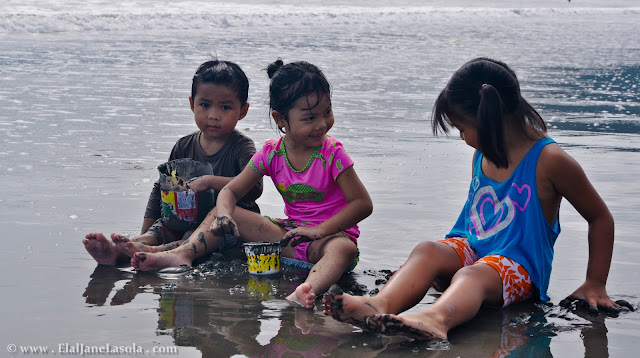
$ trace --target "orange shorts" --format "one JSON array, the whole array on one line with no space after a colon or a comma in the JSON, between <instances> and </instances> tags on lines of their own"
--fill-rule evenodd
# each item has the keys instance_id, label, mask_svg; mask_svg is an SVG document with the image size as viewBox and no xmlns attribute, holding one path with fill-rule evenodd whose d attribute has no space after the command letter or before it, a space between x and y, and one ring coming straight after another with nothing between
<instances>
[{"instance_id":1,"label":"orange shorts","mask_svg":"<svg viewBox=\"0 0 640 358\"><path fill-rule=\"evenodd\" d=\"M466 238L454 237L437 241L452 247L458 254L461 260L463 267L481 263L487 264L494 268L500 274L502 281L503 308L515 302L521 301L530 297L533 293L535 288L527 271L519 264L515 261L500 255L490 255L480 258L474 250L470 246Z\"/></svg>"}]
</instances>

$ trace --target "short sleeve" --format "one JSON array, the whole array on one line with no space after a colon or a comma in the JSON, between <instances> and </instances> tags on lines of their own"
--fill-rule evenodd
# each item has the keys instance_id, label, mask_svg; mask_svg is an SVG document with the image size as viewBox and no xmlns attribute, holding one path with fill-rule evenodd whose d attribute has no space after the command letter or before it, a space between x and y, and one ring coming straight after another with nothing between
<instances>
[{"instance_id":1,"label":"short sleeve","mask_svg":"<svg viewBox=\"0 0 640 358\"><path fill-rule=\"evenodd\" d=\"M242 139L238 141L238 148L235 148L238 154L237 155L238 165L241 170L245 168L247 164L251 161L253 157L256 153L255 143L250 139L246 137L242 137Z\"/></svg>"},{"instance_id":2,"label":"short sleeve","mask_svg":"<svg viewBox=\"0 0 640 358\"><path fill-rule=\"evenodd\" d=\"M275 142L272 140L268 140L260 150L253 155L249 164L257 173L263 175L270 176L269 165L268 159L270 155L275 149Z\"/></svg>"},{"instance_id":3,"label":"short sleeve","mask_svg":"<svg viewBox=\"0 0 640 358\"><path fill-rule=\"evenodd\" d=\"M334 139L329 142L329 160L328 162L332 178L336 180L339 175L354 164L353 160L349 157L346 151L341 143Z\"/></svg>"}]
</instances>

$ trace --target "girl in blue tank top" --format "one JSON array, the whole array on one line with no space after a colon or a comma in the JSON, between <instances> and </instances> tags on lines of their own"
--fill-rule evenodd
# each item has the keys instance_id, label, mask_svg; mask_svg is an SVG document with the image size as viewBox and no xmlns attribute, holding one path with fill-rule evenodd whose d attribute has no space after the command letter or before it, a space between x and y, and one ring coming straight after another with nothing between
<instances>
[{"instance_id":1,"label":"girl in blue tank top","mask_svg":"<svg viewBox=\"0 0 640 358\"><path fill-rule=\"evenodd\" d=\"M324 297L324 311L338 320L387 335L404 335L420 339L446 339L450 329L473 318L483 304L506 305L529 298L549 299L547 292L552 264L554 243L560 231L559 210L562 197L566 198L589 224L588 241L590 246L586 280L568 299L586 301L592 309L620 310L620 306L609 298L605 287L610 266L614 239L614 223L611 213L586 176L581 166L546 135L546 125L536 110L522 97L516 75L505 63L485 58L477 58L465 64L455 73L437 99L433 112L433 133L446 132L453 127L459 130L461 139L476 150L472 164L472 177L464 207L453 228L443 241L420 243L375 297L350 296L334 285ZM421 301L432 284L444 294L426 310L398 315Z\"/></svg>"}]
</instances>

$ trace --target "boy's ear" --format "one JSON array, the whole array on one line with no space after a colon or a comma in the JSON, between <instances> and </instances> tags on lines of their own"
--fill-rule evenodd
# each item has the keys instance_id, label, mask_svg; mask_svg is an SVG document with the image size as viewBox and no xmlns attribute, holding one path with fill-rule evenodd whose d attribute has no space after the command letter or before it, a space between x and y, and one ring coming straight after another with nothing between
<instances>
[{"instance_id":1,"label":"boy's ear","mask_svg":"<svg viewBox=\"0 0 640 358\"><path fill-rule=\"evenodd\" d=\"M244 118L247 114L249 107L249 103L247 103L243 106L242 106L240 114L238 118L238 120L240 120Z\"/></svg>"},{"instance_id":2,"label":"boy's ear","mask_svg":"<svg viewBox=\"0 0 640 358\"><path fill-rule=\"evenodd\" d=\"M285 117L277 111L276 110L272 110L272 116L275 122L280 129L285 128L285 122L286 124Z\"/></svg>"},{"instance_id":3,"label":"boy's ear","mask_svg":"<svg viewBox=\"0 0 640 358\"><path fill-rule=\"evenodd\" d=\"M194 112L194 102L192 97L190 95L189 99L190 105L190 109L191 107L192 112Z\"/></svg>"}]
</instances>

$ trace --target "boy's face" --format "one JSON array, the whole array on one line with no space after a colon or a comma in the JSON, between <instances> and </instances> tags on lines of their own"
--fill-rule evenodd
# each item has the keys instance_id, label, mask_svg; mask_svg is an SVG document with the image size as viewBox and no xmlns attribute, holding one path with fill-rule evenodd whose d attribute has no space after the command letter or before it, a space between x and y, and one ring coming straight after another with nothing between
<instances>
[{"instance_id":1,"label":"boy's face","mask_svg":"<svg viewBox=\"0 0 640 358\"><path fill-rule=\"evenodd\" d=\"M201 83L197 88L195 98L190 98L190 102L191 108L194 114L196 124L207 140L226 140L236 126L237 122L246 116L250 104L241 105L236 93L231 89L225 86L208 83Z\"/></svg>"}]
</instances>

